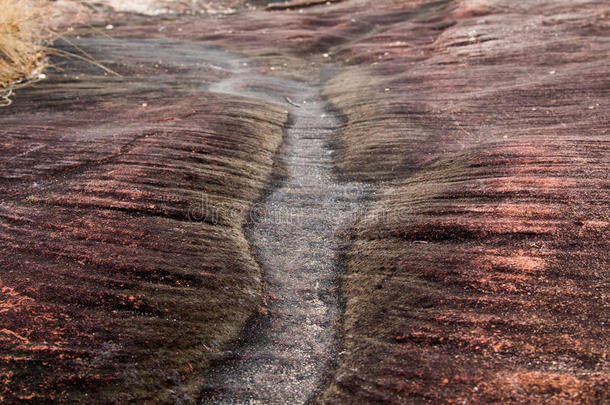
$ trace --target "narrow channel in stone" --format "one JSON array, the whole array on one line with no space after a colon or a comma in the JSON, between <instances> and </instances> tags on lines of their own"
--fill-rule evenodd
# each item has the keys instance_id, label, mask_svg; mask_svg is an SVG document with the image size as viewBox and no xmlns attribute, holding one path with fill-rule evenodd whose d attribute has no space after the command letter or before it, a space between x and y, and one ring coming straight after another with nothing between
<instances>
[{"instance_id":1,"label":"narrow channel in stone","mask_svg":"<svg viewBox=\"0 0 610 405\"><path fill-rule=\"evenodd\" d=\"M248 231L253 252L262 267L267 304L262 315L253 321L244 334L242 343L209 374L203 396L203 403L234 403L297 404L305 402L318 392L332 366L338 345L340 318L339 284L340 268L338 257L340 246L339 231L354 219L367 192L364 184L340 182L334 175L333 151L329 145L342 124L337 116L328 110L319 95L319 84L264 76L242 67L226 79L213 85L209 90L271 101L285 106L291 117L286 133L284 148L277 161L285 168L287 176L274 185L273 190L256 208L251 217L254 223ZM248 66L245 62L234 66Z\"/></svg>"}]
</instances>

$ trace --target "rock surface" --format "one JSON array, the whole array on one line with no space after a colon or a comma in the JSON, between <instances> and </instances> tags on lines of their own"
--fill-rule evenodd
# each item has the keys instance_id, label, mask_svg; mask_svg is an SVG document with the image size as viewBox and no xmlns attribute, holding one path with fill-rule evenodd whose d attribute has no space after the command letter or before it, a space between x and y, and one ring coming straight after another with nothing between
<instances>
[{"instance_id":1,"label":"rock surface","mask_svg":"<svg viewBox=\"0 0 610 405\"><path fill-rule=\"evenodd\" d=\"M260 270L241 229L248 210L283 167L272 167L286 121L285 105L208 92L204 88L229 76L230 55L200 44L213 45L249 55L258 74L310 81L322 78L322 93L344 122L333 155L339 177L369 183L375 198L366 215L345 234L346 271L341 287L345 308L338 361L315 400L320 403L603 403L609 401L610 379L608 322L610 118L609 11L604 1L482 0L434 1L355 0L290 11L247 11L215 18L149 18L113 15L111 36L131 38L112 47L110 40L88 39L78 44L123 78L108 76L74 60L51 80L19 93L10 109L0 110L3 167L0 173L0 260L4 316L1 330L3 399L41 401L61 398L175 401L210 398L207 390L198 398L211 359L235 347L230 343L263 302ZM193 200L200 201L202 191L214 213L212 222L187 221ZM78 33L95 37L89 28Z\"/></svg>"},{"instance_id":2,"label":"rock surface","mask_svg":"<svg viewBox=\"0 0 610 405\"><path fill-rule=\"evenodd\" d=\"M608 357L609 196L610 142L610 76L607 10L600 2L550 2L467 1L448 3L440 8L425 6L411 18L385 27L383 31L330 50L334 57L351 65L331 80L324 94L347 115L338 167L355 178L379 184L375 202L367 216L355 227L346 278L345 356L321 402L343 403L380 402L432 402L599 403L607 401L610 379Z\"/></svg>"},{"instance_id":3,"label":"rock surface","mask_svg":"<svg viewBox=\"0 0 610 405\"><path fill-rule=\"evenodd\" d=\"M261 299L260 268L251 255L242 228L249 209L262 194L272 175L274 155L282 143L285 110L263 101L206 92L204 87L228 74L221 53L199 45L162 41L126 41L106 39L79 40L76 45L124 76L108 77L93 67L72 62L49 80L19 93L12 108L0 110L3 167L0 182L0 255L2 306L1 348L7 354L2 360L2 396L5 400L58 401L157 400L170 402L190 392L185 384L206 369L210 356L220 352L226 342L235 339Z\"/></svg>"}]
</instances>

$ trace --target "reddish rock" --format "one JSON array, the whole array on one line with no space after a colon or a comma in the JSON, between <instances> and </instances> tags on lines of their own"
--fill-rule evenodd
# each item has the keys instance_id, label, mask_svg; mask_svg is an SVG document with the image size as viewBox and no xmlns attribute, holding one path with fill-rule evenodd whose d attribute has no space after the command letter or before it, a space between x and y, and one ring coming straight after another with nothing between
<instances>
[{"instance_id":1,"label":"reddish rock","mask_svg":"<svg viewBox=\"0 0 610 405\"><path fill-rule=\"evenodd\" d=\"M203 41L248 53L260 63L260 72L316 79L324 71L324 95L346 117L338 148L337 164L344 176L370 182L378 190L368 213L347 235L353 243L346 253L344 344L336 372L318 398L321 403L503 402L605 403L609 393L608 334L608 215L609 123L608 8L602 1L513 2L505 0L411 2L389 1L350 1L292 11L254 11L211 19L146 19L116 24L111 35ZM183 370L188 361L200 376L208 355L192 348L214 333L224 343L256 307L255 299L224 292L217 297L239 315L239 322L211 332L201 327L224 306L198 306L208 291L224 291L218 273L241 285L233 292L257 288L256 268L235 225L193 224L182 219L202 176L210 196L227 196L247 206L261 191L270 174L270 159L279 142L277 134L268 140L259 134L278 133L285 116L273 107L188 91L173 79L184 74L176 65L167 74L146 66L165 80L99 78L83 82L55 81L21 93L11 110L0 110L3 151L0 260L6 307L1 345L8 355L2 364L5 398L35 395L39 398L95 392L100 385L119 386L141 400L154 388L141 382L157 379L162 387L182 385L182 375L158 370ZM238 161L262 155L253 184L219 161L236 154ZM225 142L226 127L256 136L252 143ZM241 251L237 267L216 258ZM67 87L75 96L61 98ZM139 374L138 367L152 371L150 375Z\"/></svg>"},{"instance_id":2,"label":"reddish rock","mask_svg":"<svg viewBox=\"0 0 610 405\"><path fill-rule=\"evenodd\" d=\"M210 359L238 334L247 319L258 308L261 290L259 268L251 256L242 229L249 206L259 197L271 177L274 155L281 142L285 112L268 103L193 90L223 76L213 69L201 71L196 63L186 66L168 56L163 67L137 58L131 45L131 58L123 58L120 49L130 45L124 40L113 50L114 43L79 43L98 59L111 58L122 78L102 75L91 66L69 63L63 71L50 74L51 79L19 92L11 107L0 110L3 167L0 173L0 273L3 315L0 335L2 382L0 396L9 402L27 398L33 402L60 401L85 401L176 400L184 393L181 388L194 378L200 378ZM183 373L186 362L193 366ZM205 52L196 57L204 62Z\"/></svg>"}]
</instances>

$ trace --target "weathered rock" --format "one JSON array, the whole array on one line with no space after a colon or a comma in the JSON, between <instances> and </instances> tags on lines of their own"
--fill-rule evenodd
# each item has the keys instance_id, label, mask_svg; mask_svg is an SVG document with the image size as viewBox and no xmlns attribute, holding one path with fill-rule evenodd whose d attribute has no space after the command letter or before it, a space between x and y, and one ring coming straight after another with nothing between
<instances>
[{"instance_id":1,"label":"weathered rock","mask_svg":"<svg viewBox=\"0 0 610 405\"><path fill-rule=\"evenodd\" d=\"M260 273L241 230L250 206L260 197L273 172L273 157L281 142L285 111L259 101L204 92L203 87L227 74L223 69L213 67L218 54L192 44L143 41L90 40L78 42L80 48L117 70L123 77L106 76L71 61L63 72L52 73L49 80L20 92L11 108L0 110L3 168L0 174L0 260L3 310L0 343L5 355L2 361L2 396L6 402L24 398L36 402L51 400L105 401L156 400L169 388L189 394L188 383L201 375L211 356L223 349L223 344L235 338L260 301Z\"/></svg>"},{"instance_id":2,"label":"weathered rock","mask_svg":"<svg viewBox=\"0 0 610 405\"><path fill-rule=\"evenodd\" d=\"M224 18L119 21L109 35L185 41L183 58L196 40L244 52L257 59L261 73L305 78L318 76L321 63L334 64L323 93L345 119L336 162L342 174L377 187L376 203L348 235L354 245L346 252L344 346L337 370L317 400L322 403L501 402L599 403L608 402L608 255L609 77L608 9L602 1L531 1L518 4L507 0L386 2L350 1L293 11L251 11ZM216 335L219 344L231 338L257 298L235 293L258 289L257 270L236 222L196 225L181 219L202 184L216 207L232 201L246 208L260 193L271 172L271 156L277 148L283 113L275 107L199 92L192 80L219 80L222 71L195 72L175 62L165 66L150 60L143 67L108 63L129 79L87 78L85 85L59 80L21 94L10 111L0 111L5 164L2 173L2 267L8 313L2 346L10 354L4 362L6 398L32 394L91 393L120 367L151 370L150 376L128 371L113 383L134 398L145 398L151 390L192 383L185 375L200 375L208 355L192 347ZM225 136L234 130L255 136L247 145ZM61 89L75 88L84 103L61 99ZM238 316L236 322L217 312L226 302ZM225 327L210 332L196 327L220 320ZM216 274L224 275L239 286L228 290ZM238 267L223 257L238 250ZM169 342L166 335L175 331L174 317L181 333ZM261 155L253 170L242 162ZM218 297L209 306L201 306L201 297ZM159 387L144 383L160 376ZM173 318L161 315L168 305ZM246 181L239 174L256 173Z\"/></svg>"},{"instance_id":3,"label":"weathered rock","mask_svg":"<svg viewBox=\"0 0 610 405\"><path fill-rule=\"evenodd\" d=\"M353 231L354 245L348 254L349 272L346 276L345 355L331 385L320 398L320 403L405 402L600 403L608 400L609 385L607 284L609 267L608 171L610 164L609 119L610 81L607 9L598 2L534 2L518 4L506 1L454 2L439 10L424 7L413 18L384 27L382 31L330 51L351 66L330 81L325 95L348 116L339 157L339 168L358 179L380 182L376 204Z\"/></svg>"}]
</instances>

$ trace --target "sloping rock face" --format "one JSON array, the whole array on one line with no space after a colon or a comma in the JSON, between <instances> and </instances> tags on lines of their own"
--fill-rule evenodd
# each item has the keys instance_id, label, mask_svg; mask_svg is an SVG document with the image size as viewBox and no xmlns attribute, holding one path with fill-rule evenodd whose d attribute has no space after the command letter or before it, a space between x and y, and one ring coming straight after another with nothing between
<instances>
[{"instance_id":1,"label":"sloping rock face","mask_svg":"<svg viewBox=\"0 0 610 405\"><path fill-rule=\"evenodd\" d=\"M228 74L223 69L210 67L207 62L219 64L217 54L208 55L205 48L189 44L142 41L84 40L77 44L123 77L105 76L93 67L72 62L46 82L20 92L11 108L0 110L3 167L0 179L0 250L2 321L0 336L3 400L123 402L130 400L177 401L182 394L176 387L185 386L191 377L201 375L209 360L227 341L236 338L246 320L259 305L261 289L259 265L252 258L242 228L250 207L261 195L273 172L273 158L282 141L285 110L258 101L204 92L202 88Z\"/></svg>"},{"instance_id":2,"label":"sloping rock face","mask_svg":"<svg viewBox=\"0 0 610 405\"><path fill-rule=\"evenodd\" d=\"M607 7L599 2L555 2L465 1L448 3L441 9L423 9L416 17L386 26L381 31L332 50L335 57L352 66L328 82L325 95L347 115L338 165L347 175L379 184L376 202L352 233L353 245L347 256L349 271L346 276L345 353L332 383L319 400L324 403L405 402L461 403L465 402L596 403L608 400L609 379L608 348L609 197L610 141L609 127L610 76Z\"/></svg>"},{"instance_id":3,"label":"sloping rock face","mask_svg":"<svg viewBox=\"0 0 610 405\"><path fill-rule=\"evenodd\" d=\"M205 41L255 57L260 73L301 78L319 77L321 64L328 66L323 93L345 120L336 146L338 172L347 178L368 182L376 191L369 211L345 236L351 245L345 252L343 343L336 370L317 398L318 403L603 403L609 401L608 323L610 114L609 10L604 1L537 0L375 1L356 0L305 9L273 12L255 11L219 18L138 19L138 24L118 20L109 34L133 38L173 38L174 45L112 49L83 45L107 66L124 75L123 79L86 71L92 68L72 62L65 74L19 94L10 110L0 110L2 148L0 235L3 324L1 329L3 400L97 399L177 401L194 392L211 358L234 337L260 303L260 275L241 230L245 212L270 180L286 112L273 104L204 92L201 84L222 79L228 72L192 60L194 43ZM188 222L190 209L202 223Z\"/></svg>"}]
</instances>

